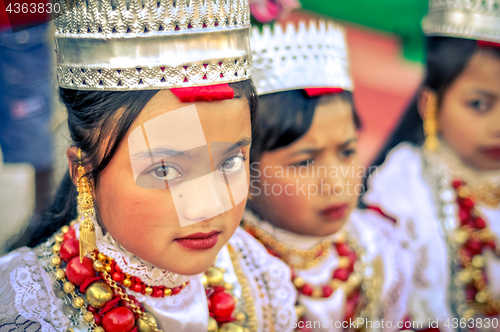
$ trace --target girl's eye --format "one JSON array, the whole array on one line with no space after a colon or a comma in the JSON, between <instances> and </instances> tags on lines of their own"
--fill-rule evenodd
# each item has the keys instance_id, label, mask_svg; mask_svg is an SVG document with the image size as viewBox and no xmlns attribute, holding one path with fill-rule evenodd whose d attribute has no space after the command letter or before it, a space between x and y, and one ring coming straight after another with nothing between
<instances>
[{"instance_id":1,"label":"girl's eye","mask_svg":"<svg viewBox=\"0 0 500 332\"><path fill-rule=\"evenodd\" d=\"M356 154L356 149L345 149L340 152L341 156L345 158L348 158Z\"/></svg>"},{"instance_id":2,"label":"girl's eye","mask_svg":"<svg viewBox=\"0 0 500 332\"><path fill-rule=\"evenodd\" d=\"M220 168L221 171L227 173L234 173L238 172L243 168L245 159L241 156L235 156L228 159L223 162Z\"/></svg>"},{"instance_id":3,"label":"girl's eye","mask_svg":"<svg viewBox=\"0 0 500 332\"><path fill-rule=\"evenodd\" d=\"M166 181L172 181L177 179L181 177L181 175L174 167L162 165L158 167L157 167L150 172L151 175L155 178L159 180Z\"/></svg>"},{"instance_id":4,"label":"girl's eye","mask_svg":"<svg viewBox=\"0 0 500 332\"><path fill-rule=\"evenodd\" d=\"M301 167L305 166L306 167L314 163L314 158L309 158L304 160L293 164L292 166L297 167Z\"/></svg>"},{"instance_id":5,"label":"girl's eye","mask_svg":"<svg viewBox=\"0 0 500 332\"><path fill-rule=\"evenodd\" d=\"M476 111L480 112L481 113L487 112L490 108L490 103L484 99L476 99L468 102L468 106Z\"/></svg>"}]
</instances>

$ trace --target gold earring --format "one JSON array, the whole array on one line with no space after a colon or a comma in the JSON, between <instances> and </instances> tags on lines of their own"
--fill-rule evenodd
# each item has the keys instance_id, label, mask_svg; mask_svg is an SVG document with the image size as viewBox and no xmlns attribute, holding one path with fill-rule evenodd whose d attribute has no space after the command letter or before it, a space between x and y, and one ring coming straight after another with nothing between
<instances>
[{"instance_id":1,"label":"gold earring","mask_svg":"<svg viewBox=\"0 0 500 332\"><path fill-rule=\"evenodd\" d=\"M438 129L437 116L437 99L435 93L432 92L428 94L426 109L423 121L423 125L425 137L425 141L424 146L426 150L433 152L437 151L439 143L437 136Z\"/></svg>"},{"instance_id":2,"label":"gold earring","mask_svg":"<svg viewBox=\"0 0 500 332\"><path fill-rule=\"evenodd\" d=\"M82 163L81 149L78 149L78 157L79 159L77 188L78 194L78 205L79 211L84 218L80 225L80 237L79 241L80 253L80 262L88 254L92 254L96 248L96 241L95 228L91 217L94 213L94 209L93 200L91 192L91 186L85 174L85 169Z\"/></svg>"}]
</instances>

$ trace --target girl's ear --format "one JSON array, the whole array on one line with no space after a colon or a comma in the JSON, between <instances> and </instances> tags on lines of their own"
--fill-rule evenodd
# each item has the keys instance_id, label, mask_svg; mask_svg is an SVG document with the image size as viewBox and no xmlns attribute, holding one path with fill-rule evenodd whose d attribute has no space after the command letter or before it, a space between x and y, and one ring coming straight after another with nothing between
<instances>
[{"instance_id":1,"label":"girl's ear","mask_svg":"<svg viewBox=\"0 0 500 332\"><path fill-rule=\"evenodd\" d=\"M430 91L429 89L424 87L425 88L421 88L418 94L418 101L417 101L419 116L420 114L421 119L424 119L426 111L427 102L429 95Z\"/></svg>"},{"instance_id":2,"label":"girl's ear","mask_svg":"<svg viewBox=\"0 0 500 332\"><path fill-rule=\"evenodd\" d=\"M78 176L78 148L74 146L72 146L67 149L66 154L68 159L69 165L69 169L70 175L75 186L77 186Z\"/></svg>"}]
</instances>

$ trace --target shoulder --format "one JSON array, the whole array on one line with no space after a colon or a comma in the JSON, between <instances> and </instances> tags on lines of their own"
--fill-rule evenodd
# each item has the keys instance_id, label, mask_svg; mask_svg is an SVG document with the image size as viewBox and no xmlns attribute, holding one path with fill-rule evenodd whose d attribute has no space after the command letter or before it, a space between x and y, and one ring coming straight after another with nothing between
<instances>
[{"instance_id":1,"label":"shoulder","mask_svg":"<svg viewBox=\"0 0 500 332\"><path fill-rule=\"evenodd\" d=\"M291 280L291 276L289 267L277 258L270 255L262 244L249 234L239 227L229 242L236 252L237 251L243 266L252 276L260 289L267 291L263 295L266 299L272 311L274 326L277 331L287 331L291 330L290 323L295 317L295 312L296 292Z\"/></svg>"},{"instance_id":2,"label":"shoulder","mask_svg":"<svg viewBox=\"0 0 500 332\"><path fill-rule=\"evenodd\" d=\"M61 310L63 303L55 296L53 288L53 279L44 267L46 262L42 259L43 249L39 247L32 249L24 247L11 252L0 258L0 278L5 281L0 287L0 325L12 327L12 331L31 329L35 331L53 331L64 330L69 327L69 321Z\"/></svg>"},{"instance_id":3,"label":"shoulder","mask_svg":"<svg viewBox=\"0 0 500 332\"><path fill-rule=\"evenodd\" d=\"M395 219L399 223L405 223L407 219L412 219L416 216L432 209L432 197L430 189L424 178L423 171L423 160L421 148L406 143L402 143L392 150L383 164L371 174L368 180L368 190L362 198L365 204L379 208L385 214Z\"/></svg>"},{"instance_id":4,"label":"shoulder","mask_svg":"<svg viewBox=\"0 0 500 332\"><path fill-rule=\"evenodd\" d=\"M422 167L422 156L420 148L407 143L401 143L389 153L384 163L372 172L368 179L368 190L363 199L369 204L378 203L381 199L380 195L391 193L406 192L412 182L421 181Z\"/></svg>"},{"instance_id":5,"label":"shoulder","mask_svg":"<svg viewBox=\"0 0 500 332\"><path fill-rule=\"evenodd\" d=\"M363 210L355 209L352 213L349 221L346 226L348 231L355 236L362 246L367 247L366 249L370 252L378 252L394 248L404 247L401 239L401 235L399 229L395 227L393 221L384 217L377 213L371 210ZM390 244L388 249L385 244Z\"/></svg>"},{"instance_id":6,"label":"shoulder","mask_svg":"<svg viewBox=\"0 0 500 332\"><path fill-rule=\"evenodd\" d=\"M252 265L252 268L260 273L266 275L271 280L280 280L280 288L282 287L294 294L294 288L291 282L282 282L285 281L290 281L291 276L289 267L279 259L269 254L264 246L253 237L241 228L239 226L229 243L236 248L234 249L239 251L242 258L247 265Z\"/></svg>"}]
</instances>

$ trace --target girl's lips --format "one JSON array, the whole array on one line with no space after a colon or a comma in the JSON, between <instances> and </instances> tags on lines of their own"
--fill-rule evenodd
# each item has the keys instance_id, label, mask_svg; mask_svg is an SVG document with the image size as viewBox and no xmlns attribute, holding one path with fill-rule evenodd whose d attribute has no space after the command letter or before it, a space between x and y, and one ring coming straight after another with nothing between
<instances>
[{"instance_id":1,"label":"girl's lips","mask_svg":"<svg viewBox=\"0 0 500 332\"><path fill-rule=\"evenodd\" d=\"M220 231L213 231L209 233L195 233L182 238L175 239L180 245L186 248L198 250L209 249L215 246L218 240L218 236L220 233Z\"/></svg>"},{"instance_id":2,"label":"girl's lips","mask_svg":"<svg viewBox=\"0 0 500 332\"><path fill-rule=\"evenodd\" d=\"M492 147L490 148L482 148L481 151L482 153L491 159L500 160L500 147Z\"/></svg>"},{"instance_id":3,"label":"girl's lips","mask_svg":"<svg viewBox=\"0 0 500 332\"><path fill-rule=\"evenodd\" d=\"M324 209L320 212L323 217L330 220L336 220L343 219L345 216L349 205L346 203L342 203L344 204L337 204L331 205Z\"/></svg>"}]
</instances>

